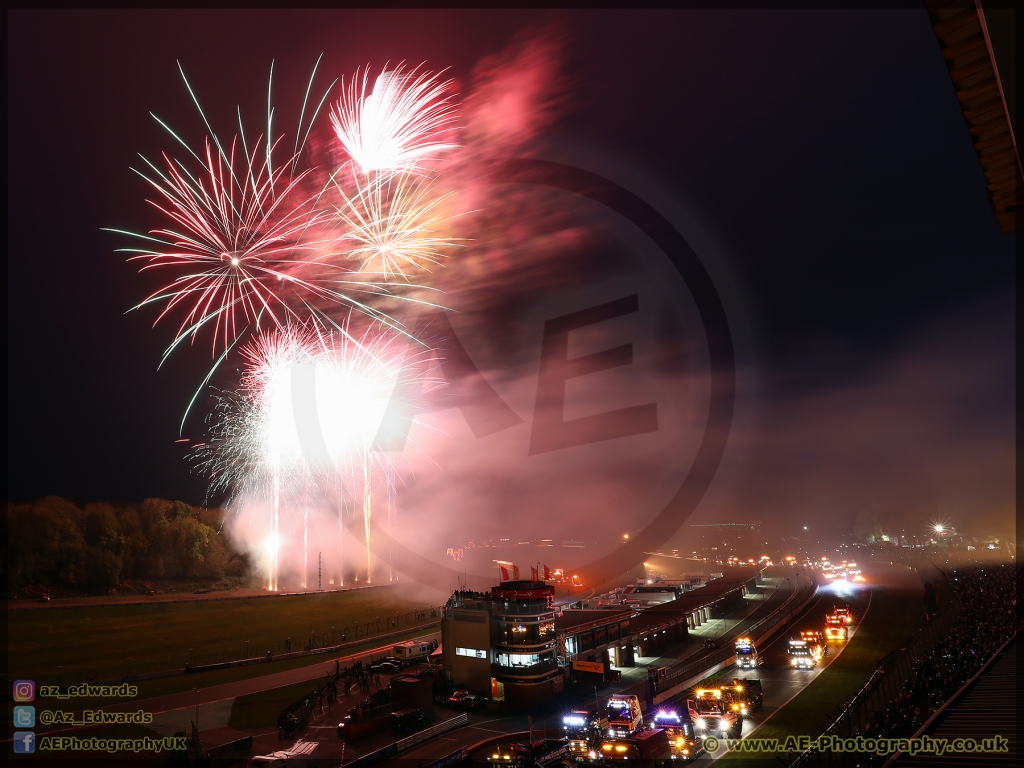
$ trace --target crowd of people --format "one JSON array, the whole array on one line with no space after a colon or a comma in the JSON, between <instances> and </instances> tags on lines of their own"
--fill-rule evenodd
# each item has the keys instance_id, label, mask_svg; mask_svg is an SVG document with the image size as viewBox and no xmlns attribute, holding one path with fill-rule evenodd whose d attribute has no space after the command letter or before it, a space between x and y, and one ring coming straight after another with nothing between
<instances>
[{"instance_id":1,"label":"crowd of people","mask_svg":"<svg viewBox=\"0 0 1024 768\"><path fill-rule=\"evenodd\" d=\"M365 711L389 703L391 695L391 685L384 686L379 673L370 668L387 657L373 657L368 663L358 660L343 668L339 660L335 660L335 670L316 689L311 695L298 704L288 708L279 719L279 736L284 737L290 736L307 723L309 718L319 712L320 715L329 714L333 706L357 692L369 693L374 685L377 690L364 698L346 713L354 721L361 720ZM343 692L339 692L339 684Z\"/></svg>"},{"instance_id":2,"label":"crowd of people","mask_svg":"<svg viewBox=\"0 0 1024 768\"><path fill-rule=\"evenodd\" d=\"M1019 626L1015 611L1016 571L1012 565L952 569L947 577L955 599L960 614L951 629L915 666L911 675L904 684L898 698L884 712L876 711L860 733L866 737L905 737L913 735L927 718L963 686L1013 633Z\"/></svg>"}]
</instances>

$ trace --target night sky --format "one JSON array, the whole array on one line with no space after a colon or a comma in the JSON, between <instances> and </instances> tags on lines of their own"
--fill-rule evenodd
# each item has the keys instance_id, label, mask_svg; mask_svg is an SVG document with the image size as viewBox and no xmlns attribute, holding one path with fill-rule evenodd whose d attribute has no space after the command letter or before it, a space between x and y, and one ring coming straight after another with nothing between
<instances>
[{"instance_id":1,"label":"night sky","mask_svg":"<svg viewBox=\"0 0 1024 768\"><path fill-rule=\"evenodd\" d=\"M742 453L719 480L727 486L718 509L703 514L772 522L827 517L834 532L848 532L858 509L874 508L912 525L937 516L977 528L978 535L1010 526L1014 496L1014 236L1001 234L985 198L984 179L924 8L902 10L605 12L434 11L9 12L8 499L21 502L54 493L75 500L178 498L199 504L206 490L175 442L185 405L210 366L208 345L184 350L156 371L172 328L153 324L153 312L126 312L156 285L114 251L127 243L100 227L146 230L155 224L142 183L128 167L174 146L149 115L150 110L198 138L201 127L176 69L180 60L216 124L231 127L236 105L259 120L271 59L276 60L276 103L284 126L291 122L315 58L323 51L322 71L329 80L366 65L402 61L444 69L466 88L481 61L536 35L555 41L561 65L549 84L551 119L531 153L550 157L570 146L635 190L658 189L650 203L678 210L716 255L709 266L731 315L743 399L735 429ZM186 438L202 427L198 417L186 424Z\"/></svg>"}]
</instances>

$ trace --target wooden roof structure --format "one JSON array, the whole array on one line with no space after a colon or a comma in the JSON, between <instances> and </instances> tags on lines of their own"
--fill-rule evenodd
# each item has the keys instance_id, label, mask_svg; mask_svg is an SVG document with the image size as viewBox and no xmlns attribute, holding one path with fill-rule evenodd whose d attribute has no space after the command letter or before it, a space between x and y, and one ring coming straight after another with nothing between
<instances>
[{"instance_id":1,"label":"wooden roof structure","mask_svg":"<svg viewBox=\"0 0 1024 768\"><path fill-rule=\"evenodd\" d=\"M1012 76L1013 59L993 45L993 39L983 5L967 0L926 0L925 6L929 15L958 100L986 180L989 202L1003 233L1016 231L1018 220L1018 206L1024 184L1011 114L1015 104ZM1000 78L999 58L1005 67Z\"/></svg>"}]
</instances>

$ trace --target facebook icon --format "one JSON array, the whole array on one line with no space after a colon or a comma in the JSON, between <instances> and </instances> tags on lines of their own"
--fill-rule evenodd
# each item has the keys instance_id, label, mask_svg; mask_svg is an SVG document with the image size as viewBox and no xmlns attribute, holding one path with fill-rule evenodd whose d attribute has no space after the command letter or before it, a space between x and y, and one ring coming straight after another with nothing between
<instances>
[{"instance_id":1,"label":"facebook icon","mask_svg":"<svg viewBox=\"0 0 1024 768\"><path fill-rule=\"evenodd\" d=\"M30 754L35 752L35 734L30 731L19 731L14 734L13 742L14 746L14 752L20 754Z\"/></svg>"}]
</instances>

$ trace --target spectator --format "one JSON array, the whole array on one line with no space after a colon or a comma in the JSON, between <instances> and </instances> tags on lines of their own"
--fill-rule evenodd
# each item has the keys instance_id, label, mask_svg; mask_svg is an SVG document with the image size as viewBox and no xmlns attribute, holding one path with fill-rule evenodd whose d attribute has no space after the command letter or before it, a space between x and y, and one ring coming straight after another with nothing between
<instances>
[{"instance_id":1,"label":"spectator","mask_svg":"<svg viewBox=\"0 0 1024 768\"><path fill-rule=\"evenodd\" d=\"M1016 570L1010 566L976 566L971 568L954 569L950 577L952 590L959 604L959 614L955 623L927 654L918 661L898 696L884 712L875 711L860 733L866 737L909 737L967 681L971 678L1016 629L1018 624L1014 610L1016 579ZM870 765L881 765L887 757L871 757ZM937 602L929 606L934 612Z\"/></svg>"}]
</instances>

